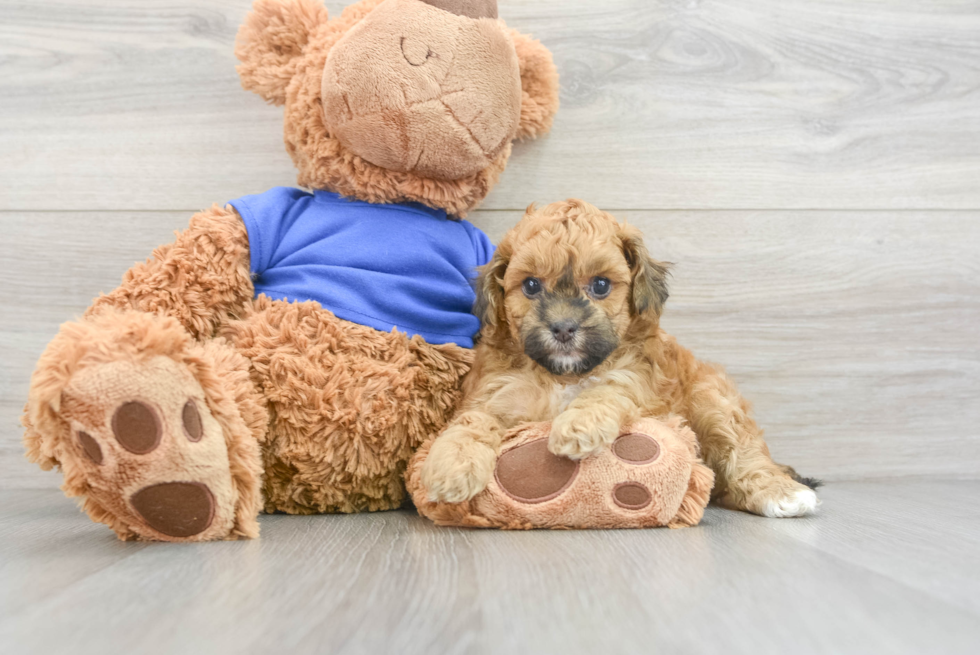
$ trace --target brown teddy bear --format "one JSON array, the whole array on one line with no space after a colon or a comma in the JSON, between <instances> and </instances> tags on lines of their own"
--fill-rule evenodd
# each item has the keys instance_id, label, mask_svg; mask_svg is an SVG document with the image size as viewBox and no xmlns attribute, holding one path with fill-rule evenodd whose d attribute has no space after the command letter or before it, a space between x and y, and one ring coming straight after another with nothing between
<instances>
[{"instance_id":1,"label":"brown teddy bear","mask_svg":"<svg viewBox=\"0 0 980 655\"><path fill-rule=\"evenodd\" d=\"M461 379L472 362L472 338L480 326L472 313L471 271L488 261L493 249L485 235L461 218L486 196L508 161L512 141L546 133L558 104L557 74L549 52L540 43L507 28L497 17L495 0L361 0L332 20L316 0L257 0L239 33L236 50L243 87L285 107L285 144L299 171L298 183L311 191L281 188L217 205L192 217L189 228L125 274L121 287L97 299L79 321L65 324L41 357L34 375L24 419L27 456L44 468L61 467L66 495L79 497L91 518L109 525L121 539L196 541L256 537L259 510L300 514L391 509L403 504L405 463L424 438L441 430L459 400Z\"/></svg>"}]
</instances>

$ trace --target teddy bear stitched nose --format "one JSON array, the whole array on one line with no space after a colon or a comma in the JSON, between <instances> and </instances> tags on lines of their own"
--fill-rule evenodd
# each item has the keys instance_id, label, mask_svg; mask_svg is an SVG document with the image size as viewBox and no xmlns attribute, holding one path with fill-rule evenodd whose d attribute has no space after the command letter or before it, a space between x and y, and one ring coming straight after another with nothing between
<instances>
[{"instance_id":1,"label":"teddy bear stitched nose","mask_svg":"<svg viewBox=\"0 0 980 655\"><path fill-rule=\"evenodd\" d=\"M495 19L498 17L497 0L420 0L423 2L432 6L449 12L458 15L476 19L479 18L491 18Z\"/></svg>"}]
</instances>

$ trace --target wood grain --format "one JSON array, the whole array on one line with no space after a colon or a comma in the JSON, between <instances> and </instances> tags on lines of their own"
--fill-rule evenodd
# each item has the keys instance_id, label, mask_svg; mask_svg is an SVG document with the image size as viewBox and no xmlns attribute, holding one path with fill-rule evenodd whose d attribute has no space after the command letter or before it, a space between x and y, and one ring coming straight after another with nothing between
<instances>
[{"instance_id":1,"label":"wood grain","mask_svg":"<svg viewBox=\"0 0 980 655\"><path fill-rule=\"evenodd\" d=\"M710 508L701 527L682 530L501 532L437 528L410 512L314 517L262 516L263 537L259 541L194 545L118 544L107 528L90 523L54 492L25 490L0 492L0 638L22 654L59 652L224 653L259 652L334 653L590 653L711 652L758 653L973 652L980 636L977 606L980 534L975 515L956 509L964 497L977 498L980 482L841 483L826 488L820 515L810 519L776 521ZM954 561L947 556L946 536L954 530L964 546ZM946 590L938 595L908 581L917 574ZM937 534L933 525L956 525ZM39 593L34 578L47 585Z\"/></svg>"},{"instance_id":2,"label":"wood grain","mask_svg":"<svg viewBox=\"0 0 980 655\"><path fill-rule=\"evenodd\" d=\"M520 209L536 198L579 195L610 208L980 208L980 40L980 5L974 0L889 0L762 0L751 3L717 0L517 0L500 2L500 13L511 25L538 37L553 51L562 76L562 106L553 133L545 140L520 146L486 208ZM5 70L0 85L0 179L5 180L0 209L194 209L296 180L281 142L281 110L240 89L234 68L233 38L251 0L110 0L13 2L0 0L0 55ZM346 2L326 3L335 15Z\"/></svg>"},{"instance_id":3,"label":"wood grain","mask_svg":"<svg viewBox=\"0 0 980 655\"><path fill-rule=\"evenodd\" d=\"M791 537L843 561L892 578L950 604L980 615L980 504L980 489L975 482L961 482L896 479L828 486L821 493L825 502L819 524L803 522L774 522L767 527L783 536ZM719 519L734 520L729 513L718 513Z\"/></svg>"},{"instance_id":4,"label":"wood grain","mask_svg":"<svg viewBox=\"0 0 980 655\"><path fill-rule=\"evenodd\" d=\"M833 480L906 475L975 476L980 467L980 344L975 327L980 323L980 261L976 256L980 235L979 212L636 212L622 212L619 216L643 229L653 256L676 263L663 326L702 358L724 364L754 405L775 457L808 474ZM23 459L17 423L33 364L61 322L81 313L97 293L114 288L125 269L188 222L187 214L176 212L125 213L0 213L0 232L11 237L0 244L0 260L7 263L8 284L0 287L0 350L6 353L0 369L0 488L55 486L59 476L39 473ZM517 212L478 212L472 219L496 240L520 218Z\"/></svg>"}]
</instances>

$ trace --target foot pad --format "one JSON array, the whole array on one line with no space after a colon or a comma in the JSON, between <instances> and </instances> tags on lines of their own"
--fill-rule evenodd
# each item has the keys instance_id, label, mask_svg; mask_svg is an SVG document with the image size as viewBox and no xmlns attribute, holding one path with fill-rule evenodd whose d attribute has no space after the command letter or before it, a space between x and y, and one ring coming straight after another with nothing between
<instances>
[{"instance_id":1,"label":"foot pad","mask_svg":"<svg viewBox=\"0 0 980 655\"><path fill-rule=\"evenodd\" d=\"M204 532L213 522L215 506L214 497L206 485L196 482L164 482L141 488L130 497L130 503L147 524L155 530L170 537L187 538Z\"/></svg>"},{"instance_id":2,"label":"foot pad","mask_svg":"<svg viewBox=\"0 0 980 655\"><path fill-rule=\"evenodd\" d=\"M543 502L553 499L565 492L575 479L579 469L579 463L570 459L557 456L547 450L547 439L537 439L512 448L501 454L495 469L495 482L504 493L517 502L532 504Z\"/></svg>"}]
</instances>

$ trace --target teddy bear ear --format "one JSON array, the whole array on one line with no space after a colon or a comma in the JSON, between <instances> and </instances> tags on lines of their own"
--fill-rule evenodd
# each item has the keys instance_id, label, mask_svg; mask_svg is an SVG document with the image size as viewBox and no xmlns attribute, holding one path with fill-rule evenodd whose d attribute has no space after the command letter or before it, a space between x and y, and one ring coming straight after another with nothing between
<instances>
[{"instance_id":1,"label":"teddy bear ear","mask_svg":"<svg viewBox=\"0 0 980 655\"><path fill-rule=\"evenodd\" d=\"M238 31L234 53L241 63L237 67L244 89L253 91L274 104L281 105L285 102L286 88L294 74L294 63L303 52L309 38L319 26L328 20L327 8L318 0L256 0Z\"/></svg>"},{"instance_id":2,"label":"teddy bear ear","mask_svg":"<svg viewBox=\"0 0 980 655\"><path fill-rule=\"evenodd\" d=\"M555 114L559 105L559 88L558 73L550 51L538 41L529 36L512 30L511 34L518 57L522 90L522 97L520 121L517 134L517 139L535 138L549 131Z\"/></svg>"}]
</instances>

